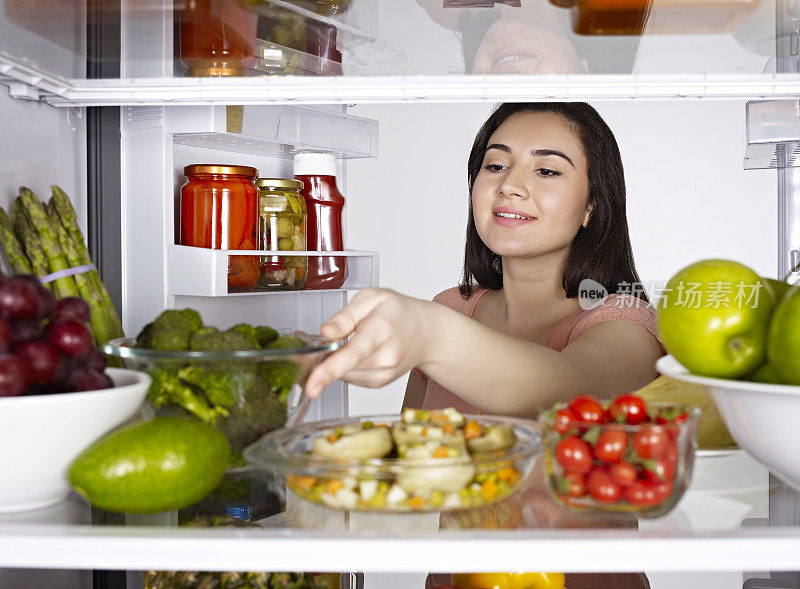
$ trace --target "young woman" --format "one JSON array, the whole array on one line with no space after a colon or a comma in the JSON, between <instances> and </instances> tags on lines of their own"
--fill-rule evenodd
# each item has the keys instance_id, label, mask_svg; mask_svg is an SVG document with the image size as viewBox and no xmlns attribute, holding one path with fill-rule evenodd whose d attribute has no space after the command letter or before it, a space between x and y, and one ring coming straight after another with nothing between
<instances>
[{"instance_id":1,"label":"young woman","mask_svg":"<svg viewBox=\"0 0 800 589\"><path fill-rule=\"evenodd\" d=\"M657 376L653 363L665 353L656 331L654 308L648 303L635 270L627 227L623 167L614 135L593 107L581 102L502 104L485 123L476 137L468 162L470 202L462 283L435 296L434 303L411 298L383 288L359 292L350 304L321 327L322 335L333 339L351 336L350 342L319 365L308 378L306 389L313 398L337 378L368 387L380 387L411 370L403 406L438 408L453 406L463 412L535 417L540 409L583 393L606 399L644 386ZM614 527L619 523L574 514L556 506L546 494L540 463L524 489L478 516L490 527ZM641 589L649 586L645 575L633 574L567 575L569 589ZM578 289L585 278L600 284L610 295L601 303L582 307ZM442 527L460 526L459 519L444 517Z\"/></svg>"},{"instance_id":2,"label":"young woman","mask_svg":"<svg viewBox=\"0 0 800 589\"><path fill-rule=\"evenodd\" d=\"M641 387L656 378L655 360L665 353L656 333L654 308L649 305L634 267L625 214L625 190L622 163L614 135L593 107L583 103L522 103L501 105L488 119L476 137L468 164L470 208L462 285L439 294L432 303L408 297L386 289L362 290L352 302L320 328L324 337L337 338L353 335L348 344L321 363L309 377L306 389L313 397L339 377L358 385L378 388L411 371L404 405L430 407L454 406L464 411L535 417L540 408L587 393L606 398ZM578 288L583 279L591 279L612 293L601 306L585 310L580 306Z\"/></svg>"}]
</instances>

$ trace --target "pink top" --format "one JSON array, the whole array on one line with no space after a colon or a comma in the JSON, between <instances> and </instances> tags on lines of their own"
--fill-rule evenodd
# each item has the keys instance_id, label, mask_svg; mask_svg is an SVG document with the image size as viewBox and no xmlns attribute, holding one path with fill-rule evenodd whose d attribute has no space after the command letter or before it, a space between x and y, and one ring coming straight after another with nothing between
<instances>
[{"instance_id":1,"label":"pink top","mask_svg":"<svg viewBox=\"0 0 800 589\"><path fill-rule=\"evenodd\" d=\"M440 523L441 529L480 528L510 529L521 528L573 528L636 527L636 521L620 521L587 514L573 513L557 505L549 496L545 488L542 460L538 460L530 476L519 491L499 503L471 510L443 513ZM544 343L548 347L560 351L575 340L588 328L600 322L620 319L643 326L661 342L657 332L654 307L631 295L611 294L602 305L592 310L580 309L559 323ZM566 586L570 589L649 589L648 578L642 573L582 573L566 575ZM427 385L423 408L437 408L454 407L462 413L482 413L465 401L426 376L423 372L415 368L414 372L426 381ZM472 318L480 297L488 290L478 288L469 299L464 299L456 287L440 292L433 300ZM433 584L450 582L450 574L429 575L427 587Z\"/></svg>"},{"instance_id":2,"label":"pink top","mask_svg":"<svg viewBox=\"0 0 800 589\"><path fill-rule=\"evenodd\" d=\"M603 321L622 320L643 326L661 342L656 326L655 308L650 304L630 294L610 294L601 306L590 310L580 309L566 318L557 325L546 341L544 345L560 352L568 345L575 341L588 328ZM452 407L463 413L481 414L481 412L471 405L433 380L429 379L421 370L415 368L414 372L428 383L422 408L428 409ZM439 293L433 300L459 312L471 318L481 297L488 291L484 289L476 289L468 300L461 296L458 286Z\"/></svg>"}]
</instances>

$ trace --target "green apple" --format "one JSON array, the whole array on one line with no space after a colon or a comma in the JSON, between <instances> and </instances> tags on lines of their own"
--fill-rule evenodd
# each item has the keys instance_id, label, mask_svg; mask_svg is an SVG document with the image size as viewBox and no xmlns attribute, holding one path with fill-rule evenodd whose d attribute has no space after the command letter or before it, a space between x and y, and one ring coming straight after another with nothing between
<instances>
[{"instance_id":1,"label":"green apple","mask_svg":"<svg viewBox=\"0 0 800 589\"><path fill-rule=\"evenodd\" d=\"M755 382L775 384L783 384L784 381L782 380L775 369L768 363L764 363L754 372L746 376L744 380Z\"/></svg>"},{"instance_id":2,"label":"green apple","mask_svg":"<svg viewBox=\"0 0 800 589\"><path fill-rule=\"evenodd\" d=\"M788 290L793 287L789 283L779 280L770 278L762 277L762 278L771 289L774 296L774 301L776 305Z\"/></svg>"},{"instance_id":3,"label":"green apple","mask_svg":"<svg viewBox=\"0 0 800 589\"><path fill-rule=\"evenodd\" d=\"M780 301L775 310L770 323L768 335L767 355L770 364L786 384L800 385L800 288L792 287Z\"/></svg>"},{"instance_id":4,"label":"green apple","mask_svg":"<svg viewBox=\"0 0 800 589\"><path fill-rule=\"evenodd\" d=\"M753 270L734 260L710 259L694 263L679 271L668 281L657 309L657 326L666 350L694 374L725 378L740 378L757 369L766 360L766 341L770 318L774 305L772 296L766 288L764 280Z\"/></svg>"}]
</instances>

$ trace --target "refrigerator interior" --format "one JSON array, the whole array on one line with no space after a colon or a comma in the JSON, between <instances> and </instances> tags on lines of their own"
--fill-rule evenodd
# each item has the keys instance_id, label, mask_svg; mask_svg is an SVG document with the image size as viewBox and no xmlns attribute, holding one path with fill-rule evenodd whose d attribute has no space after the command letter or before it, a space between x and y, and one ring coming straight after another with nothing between
<instances>
[{"instance_id":1,"label":"refrigerator interior","mask_svg":"<svg viewBox=\"0 0 800 589\"><path fill-rule=\"evenodd\" d=\"M585 91L617 136L625 166L631 239L638 272L651 294L680 268L702 257L734 258L771 277L778 266L777 179L775 170L745 170L745 100L598 100L591 82ZM459 282L467 214L466 161L475 133L495 103L465 92L463 99L410 98L407 102L357 104L350 96L315 105L308 96L299 101L336 116L342 114L377 122L366 149L332 147L347 133L333 131L329 149L340 153L338 182L346 198L346 250L377 252L367 280L425 300ZM257 166L262 176L291 177L291 150L252 153L202 146L202 142L176 139L175 134L205 132L209 107L198 103L238 104L186 90L177 100L191 106L154 105L178 94L167 81L141 97L150 105L121 107L123 290L121 314L130 335L163 308L192 306L221 328L243 321L313 331L344 304L353 292L291 293L245 296L197 296L170 292L169 246L174 243L175 203L185 164L209 161ZM53 103L87 80L86 23L80 18L40 18L42 13L25 14L22 0L3 0L6 18L0 17L0 64L10 92L0 91L0 206L9 206L19 186L28 186L42 198L56 182L71 196L86 229L86 112L82 106L56 107L37 101L41 87ZM569 31L565 11L548 5L546 17L557 22L581 59L608 47L609 60L583 63L587 72L558 70L554 74L707 75L764 77L775 72L774 2L763 1L734 31L701 35L658 35L659 18L651 20L648 36L612 40L580 38ZM464 48L465 37L429 1L364 3L369 9L344 50L345 73L352 77L425 75L432 79L479 72ZM149 0L130 12L122 28L122 76L164 80L186 74L173 58L172 3ZM309 417L396 412L401 407L405 378L379 390L335 384ZM741 581L739 573L685 575L671 573L651 578L653 588L688 587L723 588ZM764 492L731 510L725 525L736 528L745 517L764 517ZM367 587L411 587L421 575L395 576L367 576ZM271 87L261 79L249 89L246 108L268 111L280 106L254 104ZM703 503L690 504L686 517L702 519ZM509 11L497 7L490 27L507 19ZM15 587L14 572L0 576L0 587ZM374 92L396 97L388 85L376 81ZM685 522L668 521L664 529L681 529ZM753 479L764 482L765 471L753 468ZM131 83L131 96L148 85ZM180 116L183 127L169 127ZM99 92L87 103L103 101ZM36 80L31 71L50 75Z\"/></svg>"}]
</instances>

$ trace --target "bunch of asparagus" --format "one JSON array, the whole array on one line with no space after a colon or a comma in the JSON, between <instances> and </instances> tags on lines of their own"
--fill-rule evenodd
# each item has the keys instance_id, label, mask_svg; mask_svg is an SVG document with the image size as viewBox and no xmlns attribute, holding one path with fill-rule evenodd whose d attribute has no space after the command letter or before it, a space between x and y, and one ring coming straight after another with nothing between
<instances>
[{"instance_id":1,"label":"bunch of asparagus","mask_svg":"<svg viewBox=\"0 0 800 589\"><path fill-rule=\"evenodd\" d=\"M20 188L20 195L13 203L10 216L0 207L0 242L15 273L20 274L32 274L39 277L59 271L92 263L83 235L77 223L77 215L67 195L57 186L52 186L52 197L48 203L41 202L32 191L24 187ZM46 284L58 299L75 296L84 299L91 308L90 322L97 345L101 345L114 338L124 336L121 321L96 270L60 278Z\"/></svg>"}]
</instances>

